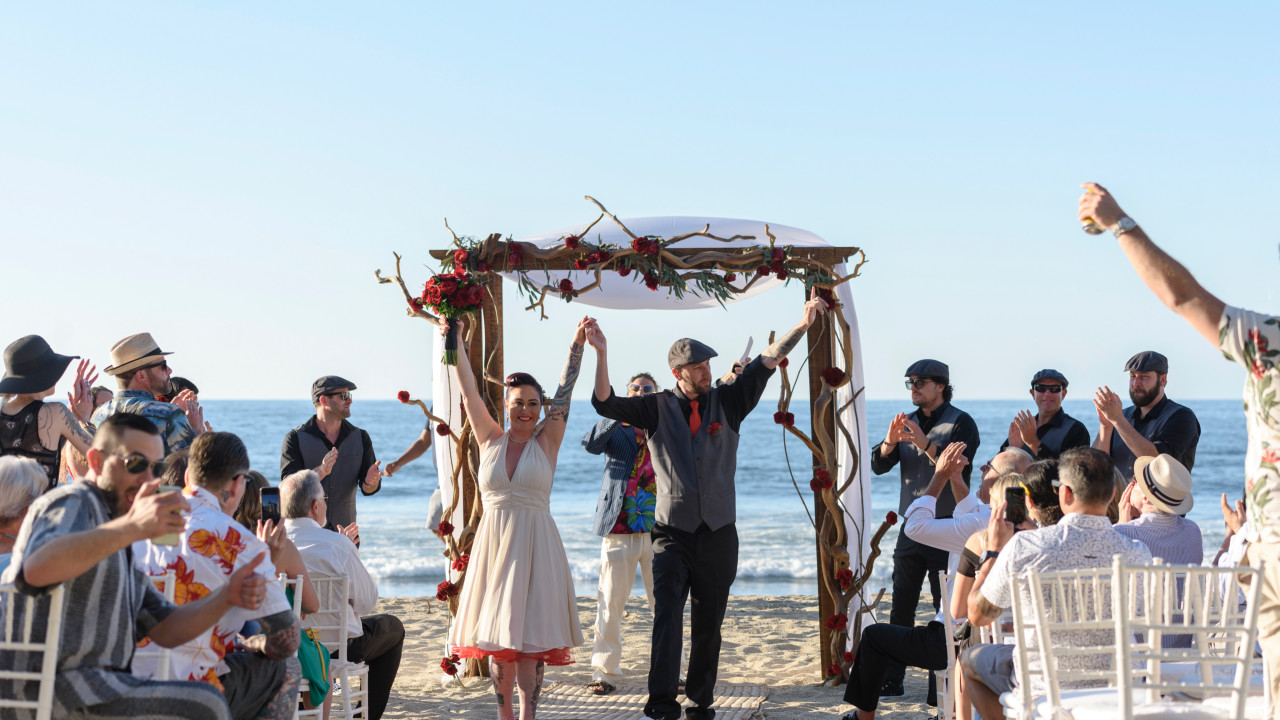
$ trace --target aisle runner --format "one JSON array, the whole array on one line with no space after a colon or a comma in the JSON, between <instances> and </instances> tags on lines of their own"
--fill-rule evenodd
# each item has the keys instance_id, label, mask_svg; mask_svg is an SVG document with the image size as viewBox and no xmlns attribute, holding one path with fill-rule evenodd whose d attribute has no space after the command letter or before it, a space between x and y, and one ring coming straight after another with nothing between
<instances>
[{"instance_id":1,"label":"aisle runner","mask_svg":"<svg viewBox=\"0 0 1280 720\"><path fill-rule=\"evenodd\" d=\"M607 695L596 695L583 685L559 682L544 690L538 708L538 716L546 720L634 720L641 716L648 693L645 686L619 686L615 692ZM758 716L759 707L767 697L766 686L755 684L718 684L715 689L715 698L712 705L716 712L716 720L747 720Z\"/></svg>"}]
</instances>

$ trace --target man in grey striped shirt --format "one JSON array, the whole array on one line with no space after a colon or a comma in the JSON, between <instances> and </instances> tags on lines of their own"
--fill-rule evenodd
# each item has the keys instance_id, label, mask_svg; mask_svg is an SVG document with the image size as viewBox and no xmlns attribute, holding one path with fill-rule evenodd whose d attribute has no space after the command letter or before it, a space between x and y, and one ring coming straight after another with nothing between
<instances>
[{"instance_id":1,"label":"man in grey striped shirt","mask_svg":"<svg viewBox=\"0 0 1280 720\"><path fill-rule=\"evenodd\" d=\"M1202 532L1195 522L1183 516L1193 508L1191 472L1177 460L1167 453L1154 457L1141 457L1134 462L1134 477L1121 500L1119 523L1113 527L1121 535L1144 543L1155 558L1162 558L1166 563L1200 565L1203 560Z\"/></svg>"},{"instance_id":2,"label":"man in grey striped shirt","mask_svg":"<svg viewBox=\"0 0 1280 720\"><path fill-rule=\"evenodd\" d=\"M154 424L140 415L121 413L104 420L87 455L89 479L60 487L37 499L26 516L16 541L12 562L0 582L14 585L22 594L15 597L13 612L20 623L30 614L39 637L48 623L47 606L40 598L59 583L66 587L54 693L53 718L189 718L193 720L230 720L227 702L217 688L201 682L159 682L133 676L130 671L135 644L146 636L164 647L174 647L206 632L232 606L255 609L262 603L266 579L252 573L260 559L247 564L229 578L228 584L200 600L177 608L165 601L146 576L133 565L131 543L183 531L186 501L179 493L155 494L164 468L164 444ZM0 667L28 671L38 660L34 653L0 651ZM35 700L37 689L34 682L15 687L8 681L0 681L0 695Z\"/></svg>"}]
</instances>

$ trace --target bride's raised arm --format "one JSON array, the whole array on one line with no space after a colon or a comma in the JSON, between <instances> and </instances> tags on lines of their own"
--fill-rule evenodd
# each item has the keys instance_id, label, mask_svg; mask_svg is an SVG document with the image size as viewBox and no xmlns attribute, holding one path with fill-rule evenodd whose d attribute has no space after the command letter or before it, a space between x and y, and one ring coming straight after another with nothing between
<instances>
[{"instance_id":1,"label":"bride's raised arm","mask_svg":"<svg viewBox=\"0 0 1280 720\"><path fill-rule=\"evenodd\" d=\"M478 390L475 377L468 360L466 342L463 337L463 330L459 327L458 336L457 364L452 367L452 372L462 394L463 406L477 440L482 445L491 443L499 438L503 432L502 426L490 415ZM441 336L446 333L447 323L440 322Z\"/></svg>"},{"instance_id":2,"label":"bride's raised arm","mask_svg":"<svg viewBox=\"0 0 1280 720\"><path fill-rule=\"evenodd\" d=\"M544 433L550 447L558 449L564 436L569 412L572 393L580 372L587 331L595 325L595 320L589 317L583 317L578 323L565 365L559 380L559 384L547 407Z\"/></svg>"}]
</instances>

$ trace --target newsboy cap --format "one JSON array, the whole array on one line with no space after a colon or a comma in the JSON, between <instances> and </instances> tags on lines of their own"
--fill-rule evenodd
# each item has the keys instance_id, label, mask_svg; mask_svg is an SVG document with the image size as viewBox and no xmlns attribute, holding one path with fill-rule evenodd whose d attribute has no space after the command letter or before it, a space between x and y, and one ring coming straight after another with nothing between
<instances>
[{"instance_id":1,"label":"newsboy cap","mask_svg":"<svg viewBox=\"0 0 1280 720\"><path fill-rule=\"evenodd\" d=\"M329 375L321 377L314 382L311 389L311 396L313 403L318 402L320 397L325 394L331 392L344 388L351 390L355 390L357 385L341 377Z\"/></svg>"},{"instance_id":2,"label":"newsboy cap","mask_svg":"<svg viewBox=\"0 0 1280 720\"><path fill-rule=\"evenodd\" d=\"M1064 388L1068 386L1068 382L1065 376L1055 369L1043 369L1034 374L1030 384L1034 385L1044 380L1053 380L1059 382Z\"/></svg>"},{"instance_id":3,"label":"newsboy cap","mask_svg":"<svg viewBox=\"0 0 1280 720\"><path fill-rule=\"evenodd\" d=\"M949 368L946 364L936 360L930 359L922 359L912 364L906 371L905 376L915 376L939 378L945 381L949 381Z\"/></svg>"},{"instance_id":4,"label":"newsboy cap","mask_svg":"<svg viewBox=\"0 0 1280 720\"><path fill-rule=\"evenodd\" d=\"M671 345L668 355L669 366L673 369L686 365L700 363L719 355L711 347L699 341L689 338L681 338Z\"/></svg>"},{"instance_id":5,"label":"newsboy cap","mask_svg":"<svg viewBox=\"0 0 1280 720\"><path fill-rule=\"evenodd\" d=\"M1130 372L1154 372L1158 374L1168 374L1168 362L1166 356L1154 351L1143 351L1130 358L1126 364L1124 370Z\"/></svg>"}]
</instances>

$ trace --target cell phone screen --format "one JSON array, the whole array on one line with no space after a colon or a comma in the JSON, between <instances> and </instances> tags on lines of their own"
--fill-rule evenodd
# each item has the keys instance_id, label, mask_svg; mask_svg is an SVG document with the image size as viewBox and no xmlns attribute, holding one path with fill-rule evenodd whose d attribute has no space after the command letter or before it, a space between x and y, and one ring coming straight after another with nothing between
<instances>
[{"instance_id":1,"label":"cell phone screen","mask_svg":"<svg viewBox=\"0 0 1280 720\"><path fill-rule=\"evenodd\" d=\"M1025 491L1021 486L1005 488L1005 498L1006 502L1005 513L1005 519L1016 526L1026 521L1027 517L1027 513L1025 501Z\"/></svg>"},{"instance_id":2,"label":"cell phone screen","mask_svg":"<svg viewBox=\"0 0 1280 720\"><path fill-rule=\"evenodd\" d=\"M274 522L279 523L281 519L279 488L261 488L260 493L262 512L262 519L265 521L269 520Z\"/></svg>"}]
</instances>

